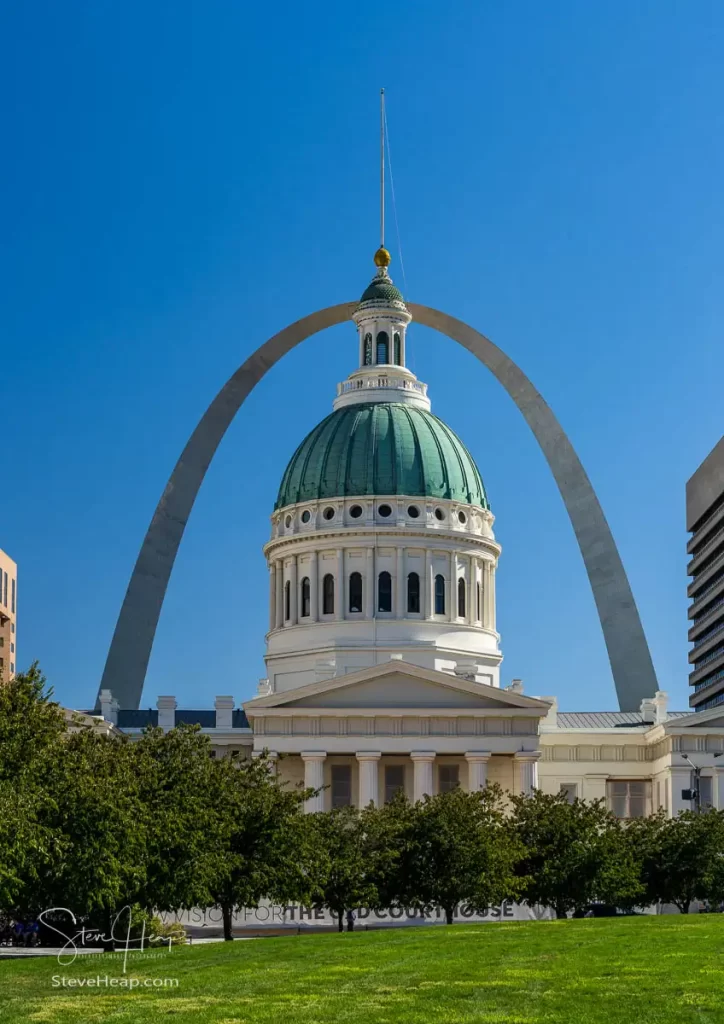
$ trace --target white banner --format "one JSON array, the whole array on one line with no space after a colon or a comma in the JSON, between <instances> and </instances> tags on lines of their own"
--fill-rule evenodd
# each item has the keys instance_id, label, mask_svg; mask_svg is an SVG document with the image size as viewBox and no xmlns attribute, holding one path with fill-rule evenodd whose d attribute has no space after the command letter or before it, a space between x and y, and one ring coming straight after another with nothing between
<instances>
[{"instance_id":1,"label":"white banner","mask_svg":"<svg viewBox=\"0 0 724 1024\"><path fill-rule=\"evenodd\" d=\"M233 914L233 930L269 928L282 929L337 927L339 921L326 909L316 909L295 904L281 905L264 902L257 908L243 908ZM425 913L411 908L394 908L375 910L363 907L355 910L355 927L405 926L439 924L445 924L445 913L440 907ZM510 921L553 920L554 915L552 910L507 902L489 908L483 913L474 912L465 903L455 907L454 922L492 923ZM201 935L205 932L217 931L222 928L222 915L219 907L204 909L195 909L177 914L163 913L159 915L164 922L181 922L191 934Z\"/></svg>"}]
</instances>

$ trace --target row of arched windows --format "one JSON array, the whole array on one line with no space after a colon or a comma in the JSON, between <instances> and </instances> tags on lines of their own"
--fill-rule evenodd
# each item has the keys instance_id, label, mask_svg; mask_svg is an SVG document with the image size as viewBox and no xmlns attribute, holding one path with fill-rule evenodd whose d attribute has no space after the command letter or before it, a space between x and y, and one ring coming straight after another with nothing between
<instances>
[{"instance_id":1,"label":"row of arched windows","mask_svg":"<svg viewBox=\"0 0 724 1024\"><path fill-rule=\"evenodd\" d=\"M378 575L377 600L377 611L384 613L392 613L392 578L390 572L384 571ZM363 609L363 582L361 572L352 572L349 578L348 607L349 613L361 613ZM407 613L412 614L419 614L421 610L421 597L420 578L417 572L410 572L407 578ZM322 583L322 614L327 615L335 614L335 577L331 574L325 574ZM445 577L441 574L437 574L434 583L434 615L444 615L446 611ZM311 594L309 577L301 579L300 590L301 602L300 617L305 618L311 616ZM466 615L467 592L465 578L459 577L457 585L457 615L463 619ZM285 617L287 621L291 618L291 583L286 581L284 593ZM482 587L477 583L477 618L482 621Z\"/></svg>"},{"instance_id":2,"label":"row of arched windows","mask_svg":"<svg viewBox=\"0 0 724 1024\"><path fill-rule=\"evenodd\" d=\"M401 336L399 332L395 332L393 336L393 358L391 358L389 334L385 331L379 331L376 336L375 343L375 357L373 361L373 338L371 333L366 333L364 341L364 365L371 365L375 364L382 365L393 364L402 365L401 350Z\"/></svg>"}]
</instances>

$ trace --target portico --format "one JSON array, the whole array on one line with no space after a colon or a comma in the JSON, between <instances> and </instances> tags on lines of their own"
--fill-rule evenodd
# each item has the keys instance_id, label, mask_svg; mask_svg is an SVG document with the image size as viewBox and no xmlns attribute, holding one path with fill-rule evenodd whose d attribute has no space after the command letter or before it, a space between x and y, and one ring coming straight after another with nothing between
<instances>
[{"instance_id":1,"label":"portico","mask_svg":"<svg viewBox=\"0 0 724 1024\"><path fill-rule=\"evenodd\" d=\"M537 762L540 755L539 724L550 708L545 701L397 660L277 694L262 695L243 705L253 730L255 753L269 748L281 755L278 774L289 782L324 791L307 801L308 812L348 803L361 807L386 802L400 789L413 801L458 786L476 792L493 780L509 791L530 792L537 784Z\"/></svg>"}]
</instances>

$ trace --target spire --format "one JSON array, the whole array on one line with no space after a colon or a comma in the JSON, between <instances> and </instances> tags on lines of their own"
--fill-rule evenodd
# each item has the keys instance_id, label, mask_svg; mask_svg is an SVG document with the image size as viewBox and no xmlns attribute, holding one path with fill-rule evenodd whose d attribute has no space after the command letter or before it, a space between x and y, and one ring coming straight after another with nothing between
<instances>
[{"instance_id":1,"label":"spire","mask_svg":"<svg viewBox=\"0 0 724 1024\"><path fill-rule=\"evenodd\" d=\"M386 275L386 269L391 261L390 253L385 247L385 102L384 87L380 92L380 246L374 257L375 264L382 273Z\"/></svg>"}]
</instances>

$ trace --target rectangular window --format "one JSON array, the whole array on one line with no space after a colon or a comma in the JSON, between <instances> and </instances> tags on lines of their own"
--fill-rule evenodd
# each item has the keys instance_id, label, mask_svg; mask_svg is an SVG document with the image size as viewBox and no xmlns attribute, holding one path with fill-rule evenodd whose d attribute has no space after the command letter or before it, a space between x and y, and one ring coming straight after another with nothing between
<instances>
[{"instance_id":1,"label":"rectangular window","mask_svg":"<svg viewBox=\"0 0 724 1024\"><path fill-rule=\"evenodd\" d=\"M15 624L13 623L11 623L11 633L14 634L15 632Z\"/></svg>"},{"instance_id":2,"label":"rectangular window","mask_svg":"<svg viewBox=\"0 0 724 1024\"><path fill-rule=\"evenodd\" d=\"M10 667L10 673L13 674L15 673L15 664L11 662Z\"/></svg>"},{"instance_id":3,"label":"rectangular window","mask_svg":"<svg viewBox=\"0 0 724 1024\"><path fill-rule=\"evenodd\" d=\"M0 648L4 647L5 643L5 641L3 637L0 637Z\"/></svg>"},{"instance_id":4,"label":"rectangular window","mask_svg":"<svg viewBox=\"0 0 724 1024\"><path fill-rule=\"evenodd\" d=\"M404 765L387 765L385 768L385 803L391 802L399 791L404 791Z\"/></svg>"},{"instance_id":5,"label":"rectangular window","mask_svg":"<svg viewBox=\"0 0 724 1024\"><path fill-rule=\"evenodd\" d=\"M439 765L439 792L443 793L456 789L459 783L459 765Z\"/></svg>"},{"instance_id":6,"label":"rectangular window","mask_svg":"<svg viewBox=\"0 0 724 1024\"><path fill-rule=\"evenodd\" d=\"M578 795L578 785L575 783L561 783L559 789L560 793L564 794L568 803L571 804L575 801Z\"/></svg>"},{"instance_id":7,"label":"rectangular window","mask_svg":"<svg viewBox=\"0 0 724 1024\"><path fill-rule=\"evenodd\" d=\"M14 577L11 583L11 610L12 614L15 614L16 608L16 581Z\"/></svg>"},{"instance_id":8,"label":"rectangular window","mask_svg":"<svg viewBox=\"0 0 724 1024\"><path fill-rule=\"evenodd\" d=\"M8 604L8 575L6 571L4 574L3 603L7 608Z\"/></svg>"},{"instance_id":9,"label":"rectangular window","mask_svg":"<svg viewBox=\"0 0 724 1024\"><path fill-rule=\"evenodd\" d=\"M10 653L13 654L15 653L15 647L14 643L11 643L10 646Z\"/></svg>"},{"instance_id":10,"label":"rectangular window","mask_svg":"<svg viewBox=\"0 0 724 1024\"><path fill-rule=\"evenodd\" d=\"M699 783L700 800L701 808L705 809L713 807L713 781L712 777L704 776L700 776Z\"/></svg>"},{"instance_id":11,"label":"rectangular window","mask_svg":"<svg viewBox=\"0 0 724 1024\"><path fill-rule=\"evenodd\" d=\"M332 808L350 806L352 802L352 773L350 765L331 765L331 792Z\"/></svg>"},{"instance_id":12,"label":"rectangular window","mask_svg":"<svg viewBox=\"0 0 724 1024\"><path fill-rule=\"evenodd\" d=\"M4 658L2 657L0 657L0 668L1 670L4 666Z\"/></svg>"},{"instance_id":13,"label":"rectangular window","mask_svg":"<svg viewBox=\"0 0 724 1024\"><path fill-rule=\"evenodd\" d=\"M650 812L651 784L648 780L627 781L617 780L608 782L607 786L608 808L616 817L626 819L646 816Z\"/></svg>"}]
</instances>

